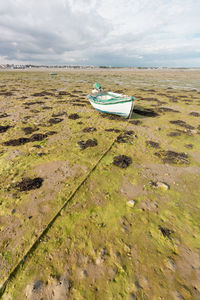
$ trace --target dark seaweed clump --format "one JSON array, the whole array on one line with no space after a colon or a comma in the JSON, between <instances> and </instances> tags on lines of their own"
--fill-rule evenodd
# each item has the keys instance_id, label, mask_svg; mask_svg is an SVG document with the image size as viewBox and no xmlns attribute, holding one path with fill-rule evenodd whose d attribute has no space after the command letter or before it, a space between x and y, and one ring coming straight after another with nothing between
<instances>
[{"instance_id":1,"label":"dark seaweed clump","mask_svg":"<svg viewBox=\"0 0 200 300\"><path fill-rule=\"evenodd\" d=\"M8 125L4 126L1 126L0 124L0 133L4 133L5 132L10 128L12 127Z\"/></svg>"},{"instance_id":2,"label":"dark seaweed clump","mask_svg":"<svg viewBox=\"0 0 200 300\"><path fill-rule=\"evenodd\" d=\"M14 94L11 92L0 92L0 95L8 96L12 96Z\"/></svg>"},{"instance_id":3,"label":"dark seaweed clump","mask_svg":"<svg viewBox=\"0 0 200 300\"><path fill-rule=\"evenodd\" d=\"M42 109L45 110L49 110L53 108L49 106L48 106L43 106Z\"/></svg>"},{"instance_id":4,"label":"dark seaweed clump","mask_svg":"<svg viewBox=\"0 0 200 300\"><path fill-rule=\"evenodd\" d=\"M132 162L132 158L128 156L124 155L118 155L120 156L115 156L113 160L113 164L121 168L127 168Z\"/></svg>"},{"instance_id":5,"label":"dark seaweed clump","mask_svg":"<svg viewBox=\"0 0 200 300\"><path fill-rule=\"evenodd\" d=\"M189 164L190 162L187 154L182 152L180 153L172 151L164 151L165 150L155 153L155 155L162 159L164 163L168 163L177 164L179 163L184 164Z\"/></svg>"},{"instance_id":6,"label":"dark seaweed clump","mask_svg":"<svg viewBox=\"0 0 200 300\"><path fill-rule=\"evenodd\" d=\"M31 133L36 131L40 129L38 128L27 127L23 128L23 130L24 131L26 135L31 134Z\"/></svg>"},{"instance_id":7,"label":"dark seaweed clump","mask_svg":"<svg viewBox=\"0 0 200 300\"><path fill-rule=\"evenodd\" d=\"M85 141L79 141L78 144L82 150L83 150L89 147L93 147L98 145L98 143L96 139L89 139Z\"/></svg>"},{"instance_id":8,"label":"dark seaweed clump","mask_svg":"<svg viewBox=\"0 0 200 300\"><path fill-rule=\"evenodd\" d=\"M160 148L160 147L159 143L152 141L148 140L150 141L146 141L146 145L149 146L151 146L153 148Z\"/></svg>"},{"instance_id":9,"label":"dark seaweed clump","mask_svg":"<svg viewBox=\"0 0 200 300\"><path fill-rule=\"evenodd\" d=\"M38 134L34 134L29 138L24 138L24 137L16 139L10 140L6 142L4 142L4 145L9 146L17 146L25 144L31 142L37 141L41 141L47 137L49 135L45 134L39 133Z\"/></svg>"},{"instance_id":10,"label":"dark seaweed clump","mask_svg":"<svg viewBox=\"0 0 200 300\"><path fill-rule=\"evenodd\" d=\"M35 113L36 113L36 114L40 112L39 110L33 109L29 111ZM26 107L25 106L25 108L26 108Z\"/></svg>"},{"instance_id":11,"label":"dark seaweed clump","mask_svg":"<svg viewBox=\"0 0 200 300\"><path fill-rule=\"evenodd\" d=\"M181 132L175 131L174 132L170 132L168 135L168 136L173 137L180 136L181 134Z\"/></svg>"},{"instance_id":12,"label":"dark seaweed clump","mask_svg":"<svg viewBox=\"0 0 200 300\"><path fill-rule=\"evenodd\" d=\"M185 147L190 149L193 148L193 144L185 144Z\"/></svg>"},{"instance_id":13,"label":"dark seaweed clump","mask_svg":"<svg viewBox=\"0 0 200 300\"><path fill-rule=\"evenodd\" d=\"M101 113L101 117L106 118L110 120L127 121L126 120L126 119L121 117L117 115L115 115L104 113L106 114Z\"/></svg>"},{"instance_id":14,"label":"dark seaweed clump","mask_svg":"<svg viewBox=\"0 0 200 300\"><path fill-rule=\"evenodd\" d=\"M50 92L44 91L40 92L38 92L31 95L35 97L46 96L54 96L54 94Z\"/></svg>"},{"instance_id":15,"label":"dark seaweed clump","mask_svg":"<svg viewBox=\"0 0 200 300\"><path fill-rule=\"evenodd\" d=\"M55 131L50 131L45 134L48 136L50 136L56 134L58 133Z\"/></svg>"},{"instance_id":16,"label":"dark seaweed clump","mask_svg":"<svg viewBox=\"0 0 200 300\"><path fill-rule=\"evenodd\" d=\"M79 103L72 103L73 106L77 106L82 107L87 106L85 104Z\"/></svg>"},{"instance_id":17,"label":"dark seaweed clump","mask_svg":"<svg viewBox=\"0 0 200 300\"><path fill-rule=\"evenodd\" d=\"M105 131L110 132L112 132L119 133L121 130L113 128L108 128L110 129L105 129Z\"/></svg>"},{"instance_id":18,"label":"dark seaweed clump","mask_svg":"<svg viewBox=\"0 0 200 300\"><path fill-rule=\"evenodd\" d=\"M83 129L83 132L88 133L89 132L93 132L97 131L97 129L93 127L87 127Z\"/></svg>"},{"instance_id":19,"label":"dark seaweed clump","mask_svg":"<svg viewBox=\"0 0 200 300\"><path fill-rule=\"evenodd\" d=\"M178 125L187 129L192 129L190 130L194 129L194 127L186 123L185 121L181 120L176 120L174 121L168 121L172 124L174 124Z\"/></svg>"},{"instance_id":20,"label":"dark seaweed clump","mask_svg":"<svg viewBox=\"0 0 200 300\"><path fill-rule=\"evenodd\" d=\"M37 177L33 179L29 178L25 178L20 182L16 185L16 189L17 188L21 191L27 191L37 189L41 187L44 180L42 178L38 177Z\"/></svg>"},{"instance_id":21,"label":"dark seaweed clump","mask_svg":"<svg viewBox=\"0 0 200 300\"><path fill-rule=\"evenodd\" d=\"M175 132L171 132L167 135L170 136L180 136L181 134L185 134L189 136L193 136L193 134L191 130L189 129L185 130L187 129L183 130L185 131L177 129L176 130Z\"/></svg>"},{"instance_id":22,"label":"dark seaweed clump","mask_svg":"<svg viewBox=\"0 0 200 300\"><path fill-rule=\"evenodd\" d=\"M138 136L134 135L134 131L130 130L131 131L126 131L118 136L116 140L117 143L127 143L131 141L133 137L133 134L137 139L137 137Z\"/></svg>"},{"instance_id":23,"label":"dark seaweed clump","mask_svg":"<svg viewBox=\"0 0 200 300\"><path fill-rule=\"evenodd\" d=\"M158 228L160 230L164 237L168 237L169 238L171 234L172 232L173 234L173 230L171 230L167 228L163 228L163 227L159 225Z\"/></svg>"},{"instance_id":24,"label":"dark seaweed clump","mask_svg":"<svg viewBox=\"0 0 200 300\"><path fill-rule=\"evenodd\" d=\"M0 118L4 118L10 116L6 113L2 113L4 114L0 114Z\"/></svg>"},{"instance_id":25,"label":"dark seaweed clump","mask_svg":"<svg viewBox=\"0 0 200 300\"><path fill-rule=\"evenodd\" d=\"M56 101L59 103L68 103L68 100L58 100L60 101Z\"/></svg>"},{"instance_id":26,"label":"dark seaweed clump","mask_svg":"<svg viewBox=\"0 0 200 300\"><path fill-rule=\"evenodd\" d=\"M197 117L199 117L200 115L200 113L196 112L191 112L190 115Z\"/></svg>"},{"instance_id":27,"label":"dark seaweed clump","mask_svg":"<svg viewBox=\"0 0 200 300\"><path fill-rule=\"evenodd\" d=\"M165 107L161 107L157 109L157 111L162 112L171 112L180 113L178 112L180 111L169 108Z\"/></svg>"},{"instance_id":28,"label":"dark seaweed clump","mask_svg":"<svg viewBox=\"0 0 200 300\"><path fill-rule=\"evenodd\" d=\"M4 142L4 145L9 146L17 146L25 144L31 141L30 140L29 138L25 138L23 137L21 138L10 140L6 142Z\"/></svg>"},{"instance_id":29,"label":"dark seaweed clump","mask_svg":"<svg viewBox=\"0 0 200 300\"><path fill-rule=\"evenodd\" d=\"M57 112L59 113L54 113L53 112L52 117L59 117L67 114L65 113L67 112Z\"/></svg>"},{"instance_id":30,"label":"dark seaweed clump","mask_svg":"<svg viewBox=\"0 0 200 300\"><path fill-rule=\"evenodd\" d=\"M142 123L142 121L138 120L133 120L131 121L128 122L135 125L141 125Z\"/></svg>"},{"instance_id":31,"label":"dark seaweed clump","mask_svg":"<svg viewBox=\"0 0 200 300\"><path fill-rule=\"evenodd\" d=\"M24 105L29 106L37 104L44 104L44 102L42 101L36 101L32 102L25 102Z\"/></svg>"},{"instance_id":32,"label":"dark seaweed clump","mask_svg":"<svg viewBox=\"0 0 200 300\"><path fill-rule=\"evenodd\" d=\"M74 120L78 119L81 117L76 113L72 114L70 114L68 118Z\"/></svg>"},{"instance_id":33,"label":"dark seaweed clump","mask_svg":"<svg viewBox=\"0 0 200 300\"><path fill-rule=\"evenodd\" d=\"M56 124L61 122L64 120L61 118L51 118L50 120L49 118L49 123L52 124Z\"/></svg>"},{"instance_id":34,"label":"dark seaweed clump","mask_svg":"<svg viewBox=\"0 0 200 300\"><path fill-rule=\"evenodd\" d=\"M58 95L67 95L67 92L65 91L59 91Z\"/></svg>"},{"instance_id":35,"label":"dark seaweed clump","mask_svg":"<svg viewBox=\"0 0 200 300\"><path fill-rule=\"evenodd\" d=\"M37 133L39 134L34 134L29 138L30 142L39 141L41 141L47 137L47 134Z\"/></svg>"},{"instance_id":36,"label":"dark seaweed clump","mask_svg":"<svg viewBox=\"0 0 200 300\"><path fill-rule=\"evenodd\" d=\"M27 96L23 96L17 99L23 100L29 98Z\"/></svg>"}]
</instances>

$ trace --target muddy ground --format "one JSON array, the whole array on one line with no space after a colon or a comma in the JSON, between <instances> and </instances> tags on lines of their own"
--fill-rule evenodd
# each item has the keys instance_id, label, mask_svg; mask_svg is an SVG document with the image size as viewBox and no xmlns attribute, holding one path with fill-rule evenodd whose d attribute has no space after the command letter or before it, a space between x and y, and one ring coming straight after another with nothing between
<instances>
[{"instance_id":1,"label":"muddy ground","mask_svg":"<svg viewBox=\"0 0 200 300\"><path fill-rule=\"evenodd\" d=\"M200 299L200 239L199 230L200 186L200 70L119 70L77 70L57 71L57 76L51 76L47 70L25 71L0 71L0 294L2 299L176 299ZM87 99L87 95L91 90L94 82L99 82L105 89L127 94L136 97L134 112L129 120L99 113L93 109Z\"/></svg>"}]
</instances>

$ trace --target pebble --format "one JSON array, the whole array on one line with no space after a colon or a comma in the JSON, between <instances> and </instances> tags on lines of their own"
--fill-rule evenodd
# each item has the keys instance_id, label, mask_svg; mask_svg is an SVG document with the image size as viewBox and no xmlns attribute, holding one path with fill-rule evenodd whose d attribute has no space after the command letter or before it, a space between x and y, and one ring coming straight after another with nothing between
<instances>
[{"instance_id":1,"label":"pebble","mask_svg":"<svg viewBox=\"0 0 200 300\"><path fill-rule=\"evenodd\" d=\"M133 200L129 200L128 202L127 200L127 205L130 207L134 207L135 203L135 201Z\"/></svg>"},{"instance_id":2,"label":"pebble","mask_svg":"<svg viewBox=\"0 0 200 300\"><path fill-rule=\"evenodd\" d=\"M158 182L160 181L156 182L156 186L157 188L161 188L165 190L168 190L170 188L169 185L163 182Z\"/></svg>"},{"instance_id":3,"label":"pebble","mask_svg":"<svg viewBox=\"0 0 200 300\"><path fill-rule=\"evenodd\" d=\"M131 293L130 296L130 300L137 300L137 298L135 294L133 293Z\"/></svg>"},{"instance_id":4,"label":"pebble","mask_svg":"<svg viewBox=\"0 0 200 300\"><path fill-rule=\"evenodd\" d=\"M34 283L33 287L33 291L35 291L39 289L43 284L44 283L40 280L36 280Z\"/></svg>"}]
</instances>

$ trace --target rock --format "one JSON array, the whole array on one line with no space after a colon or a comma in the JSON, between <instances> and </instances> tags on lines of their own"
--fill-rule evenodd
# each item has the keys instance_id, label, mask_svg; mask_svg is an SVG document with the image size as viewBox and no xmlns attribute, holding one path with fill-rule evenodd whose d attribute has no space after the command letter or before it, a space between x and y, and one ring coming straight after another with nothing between
<instances>
[{"instance_id":1,"label":"rock","mask_svg":"<svg viewBox=\"0 0 200 300\"><path fill-rule=\"evenodd\" d=\"M40 280L36 280L34 283L33 287L33 291L35 291L39 289L43 284L44 283Z\"/></svg>"},{"instance_id":2,"label":"rock","mask_svg":"<svg viewBox=\"0 0 200 300\"><path fill-rule=\"evenodd\" d=\"M87 270L82 270L80 273L80 277L83 278L88 277L88 273Z\"/></svg>"},{"instance_id":3,"label":"rock","mask_svg":"<svg viewBox=\"0 0 200 300\"><path fill-rule=\"evenodd\" d=\"M170 259L167 264L167 266L171 271L175 271L176 269L176 267L174 261Z\"/></svg>"},{"instance_id":4,"label":"rock","mask_svg":"<svg viewBox=\"0 0 200 300\"><path fill-rule=\"evenodd\" d=\"M130 296L130 298L128 299L133 300L137 300L137 298L134 293L131 293Z\"/></svg>"},{"instance_id":5,"label":"rock","mask_svg":"<svg viewBox=\"0 0 200 300\"><path fill-rule=\"evenodd\" d=\"M15 207L14 210L13 208L11 212L13 215L16 211Z\"/></svg>"},{"instance_id":6,"label":"rock","mask_svg":"<svg viewBox=\"0 0 200 300\"><path fill-rule=\"evenodd\" d=\"M134 207L135 203L135 201L134 200L131 200L127 201L127 206L132 207Z\"/></svg>"},{"instance_id":7,"label":"rock","mask_svg":"<svg viewBox=\"0 0 200 300\"><path fill-rule=\"evenodd\" d=\"M102 263L104 260L102 257L98 257L96 260L96 264L98 265Z\"/></svg>"},{"instance_id":8,"label":"rock","mask_svg":"<svg viewBox=\"0 0 200 300\"><path fill-rule=\"evenodd\" d=\"M170 188L170 186L166 183L159 181L157 182L153 182L152 185L157 188L160 188L164 190L169 190Z\"/></svg>"}]
</instances>

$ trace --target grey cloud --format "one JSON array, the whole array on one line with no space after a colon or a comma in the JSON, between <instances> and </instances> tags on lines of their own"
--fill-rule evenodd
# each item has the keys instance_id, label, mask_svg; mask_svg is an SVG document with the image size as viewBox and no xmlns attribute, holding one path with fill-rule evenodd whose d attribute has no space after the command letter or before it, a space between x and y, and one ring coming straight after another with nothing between
<instances>
[{"instance_id":1,"label":"grey cloud","mask_svg":"<svg viewBox=\"0 0 200 300\"><path fill-rule=\"evenodd\" d=\"M97 0L44 0L40 1L28 0L1 0L0 5L0 57L4 57L8 61L17 60L22 62L67 64L72 62L78 64L113 65L123 66L132 65L155 65L180 63L200 65L198 56L194 49L200 49L200 39L194 37L200 27L197 21L197 11L200 5L196 4L195 0L191 0L191 4L188 18L192 19L192 27L187 29L187 36L184 35L181 25L187 12L183 7L185 2L189 5L187 0L183 0L184 3L180 5L178 0L170 0L168 4L164 4L161 0L157 1L159 5L155 8L155 3L149 0L143 1L138 0L126 2L125 14L121 14L125 5L123 0L102 0L100 4ZM108 10L113 7L115 12L112 17L112 10ZM195 32L195 23L199 26ZM176 13L177 7L181 9ZM100 11L103 6L104 12ZM134 19L132 11L135 15Z\"/></svg>"}]
</instances>

